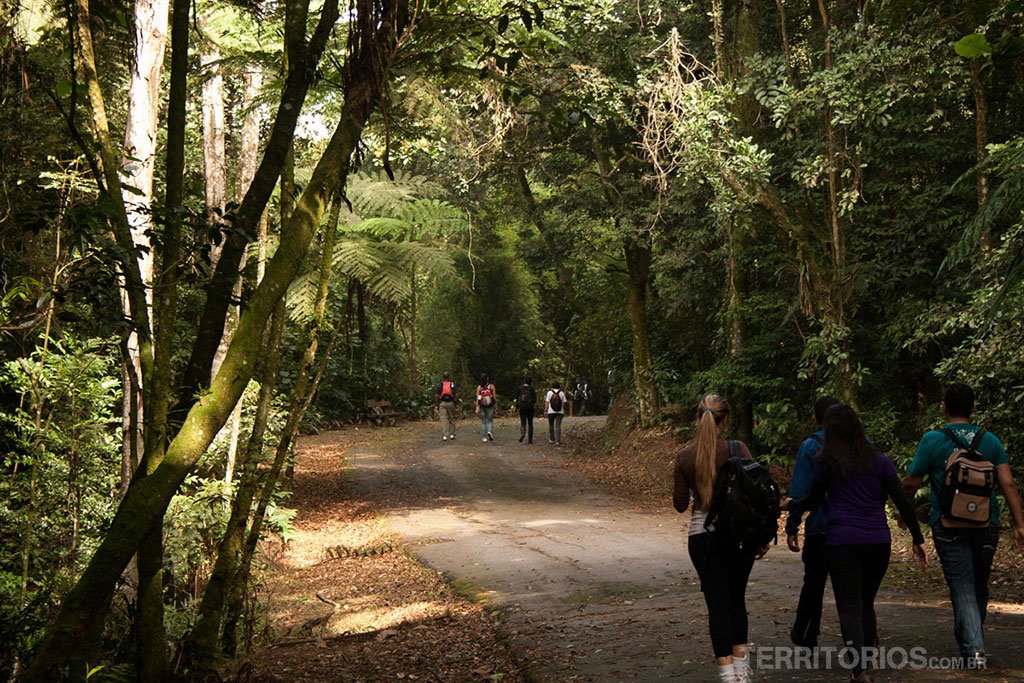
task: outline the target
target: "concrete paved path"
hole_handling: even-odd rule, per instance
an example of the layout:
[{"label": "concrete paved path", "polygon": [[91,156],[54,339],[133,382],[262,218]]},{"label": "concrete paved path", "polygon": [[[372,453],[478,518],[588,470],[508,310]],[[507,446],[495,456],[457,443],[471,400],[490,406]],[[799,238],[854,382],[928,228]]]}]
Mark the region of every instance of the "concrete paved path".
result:
[{"label": "concrete paved path", "polygon": [[[436,425],[416,425],[408,439],[386,446],[356,448],[348,456],[357,489],[400,503],[386,512],[390,523],[424,562],[445,573],[462,591],[495,607],[502,614],[505,635],[528,671],[538,681],[716,681],[706,626],[705,607],[685,545],[689,516],[673,512],[643,513],[608,495],[562,464],[563,449],[548,445],[545,424],[532,445],[518,443],[518,421],[498,420],[494,442],[482,443],[476,420],[460,421],[458,441],[442,443]],[[799,557],[779,545],[754,567],[748,593],[751,640],[759,647],[785,647],[802,574]],[[928,587],[927,596],[906,600],[891,586],[884,586],[877,605],[884,646],[924,647],[933,658],[952,655],[951,612],[940,585]],[[985,672],[889,670],[880,673],[881,681],[1024,680],[1024,605],[996,605],[990,616],[988,632],[993,668]],[[838,668],[795,671],[760,668],[757,681],[842,681],[846,674]],[[839,628],[829,595],[821,644],[839,643]],[[566,419],[565,443],[572,442],[572,424],[599,423],[601,418]],[[762,664],[787,665],[773,656],[762,659]]]}]

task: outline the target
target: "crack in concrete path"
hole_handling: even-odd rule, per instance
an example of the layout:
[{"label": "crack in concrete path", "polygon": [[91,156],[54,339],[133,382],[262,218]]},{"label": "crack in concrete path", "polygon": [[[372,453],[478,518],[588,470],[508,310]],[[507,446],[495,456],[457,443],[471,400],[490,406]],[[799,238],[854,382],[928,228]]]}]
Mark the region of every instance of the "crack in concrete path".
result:
[{"label": "crack in concrete path", "polygon": [[[366,448],[349,455],[355,486],[369,493],[393,486],[396,493],[381,498],[406,502],[386,511],[390,524],[423,562],[445,573],[457,587],[500,610],[507,639],[536,681],[715,681],[704,604],[686,548],[688,517],[668,509],[659,513],[637,513],[562,465],[561,450],[547,444],[519,444],[511,421],[498,420],[494,442],[484,443],[468,438],[442,443],[432,425],[417,425],[406,448]],[[803,570],[798,556],[779,545],[755,566],[748,589],[751,640],[762,647],[786,646]],[[951,611],[938,586],[930,596],[909,598],[884,585],[877,607],[884,646],[925,647],[931,656],[952,655]],[[988,672],[884,671],[883,681],[1024,680],[1024,655],[1017,644],[1024,624],[1022,611],[993,609],[987,630],[995,667]],[[759,670],[758,681],[842,681],[845,673],[840,670]],[[831,596],[827,594],[822,643],[839,643],[839,629]],[[459,431],[465,436],[475,432],[476,423]],[[567,420],[566,442],[570,441],[573,420]]]}]

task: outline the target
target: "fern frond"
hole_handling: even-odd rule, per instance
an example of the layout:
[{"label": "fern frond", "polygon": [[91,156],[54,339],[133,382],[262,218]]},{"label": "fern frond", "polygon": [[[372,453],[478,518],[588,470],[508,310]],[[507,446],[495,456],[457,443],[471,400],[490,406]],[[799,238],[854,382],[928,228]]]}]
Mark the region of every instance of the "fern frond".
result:
[{"label": "fern frond", "polygon": [[336,275],[342,275],[366,282],[380,267],[382,260],[378,247],[371,241],[362,236],[356,235],[347,235],[336,243],[332,261],[332,272]]},{"label": "fern frond", "polygon": [[314,272],[307,272],[295,279],[289,287],[286,293],[286,306],[290,320],[305,326],[313,320],[318,281],[318,274]]}]

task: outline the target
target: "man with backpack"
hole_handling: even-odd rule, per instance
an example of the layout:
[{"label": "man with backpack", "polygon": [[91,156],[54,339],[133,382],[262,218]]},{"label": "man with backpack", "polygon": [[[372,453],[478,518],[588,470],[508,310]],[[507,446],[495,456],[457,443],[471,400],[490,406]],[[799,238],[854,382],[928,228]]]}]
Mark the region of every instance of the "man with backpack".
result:
[{"label": "man with backpack", "polygon": [[548,418],[549,426],[549,442],[556,445],[560,445],[561,429],[561,425],[564,415],[564,405],[566,401],[565,393],[561,389],[559,382],[553,382],[549,390],[546,395],[546,401],[545,412]]},{"label": "man with backpack", "polygon": [[435,411],[439,415],[442,431],[442,441],[456,440],[456,415],[458,396],[456,384],[451,380],[449,372],[445,371],[442,376],[442,381],[435,384]]},{"label": "man with backpack", "polygon": [[516,399],[516,407],[519,414],[521,425],[520,443],[528,436],[528,443],[533,444],[533,422],[537,398],[536,390],[532,386],[532,377],[526,376],[518,391]]},{"label": "man with backpack", "polygon": [[967,668],[985,668],[986,660],[983,627],[986,616],[989,592],[988,586],[992,563],[999,537],[999,508],[996,493],[997,486],[1003,491],[1013,520],[1015,545],[1024,551],[1024,512],[1003,445],[997,437],[970,421],[975,406],[973,390],[965,384],[952,384],[945,390],[943,405],[947,421],[942,429],[928,431],[923,435],[904,481],[904,489],[912,496],[927,478],[930,482],[930,517],[933,539],[950,593],[954,617],[954,635]]},{"label": "man with backpack", "polygon": [[[828,577],[827,561],[825,551],[826,514],[822,505],[811,511],[806,521],[802,559],[804,566],[804,578],[796,613],[796,618],[790,636],[795,646],[815,649],[818,645],[824,592]],[[819,397],[814,405],[814,414],[818,430],[803,441],[798,451],[789,489],[789,498],[800,499],[810,494],[814,474],[814,462],[821,451],[824,441],[824,433],[821,427],[825,412],[832,406],[840,403],[836,398],[827,395]],[[801,551],[798,535],[802,516],[792,511],[786,520],[787,547],[794,552]]]},{"label": "man with backpack", "polygon": [[584,379],[576,385],[574,398],[577,407],[576,411],[576,415],[581,416],[585,416],[587,403],[590,397],[589,383],[588,379]]}]

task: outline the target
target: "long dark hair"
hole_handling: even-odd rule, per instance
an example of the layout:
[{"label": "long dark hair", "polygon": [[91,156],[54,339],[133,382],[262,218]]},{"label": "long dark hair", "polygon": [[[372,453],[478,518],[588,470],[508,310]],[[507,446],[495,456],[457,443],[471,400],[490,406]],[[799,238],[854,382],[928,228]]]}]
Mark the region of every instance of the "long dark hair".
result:
[{"label": "long dark hair", "polygon": [[845,404],[832,405],[825,413],[822,424],[824,431],[824,444],[819,457],[830,477],[837,474],[846,479],[850,474],[867,472],[874,469],[876,461],[876,450],[866,438],[861,420],[853,408]]}]

